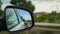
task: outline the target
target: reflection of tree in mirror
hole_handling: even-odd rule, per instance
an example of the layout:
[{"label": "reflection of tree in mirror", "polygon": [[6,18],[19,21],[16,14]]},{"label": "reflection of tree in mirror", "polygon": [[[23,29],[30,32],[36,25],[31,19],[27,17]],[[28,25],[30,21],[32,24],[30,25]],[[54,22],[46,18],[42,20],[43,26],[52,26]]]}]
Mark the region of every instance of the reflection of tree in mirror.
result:
[{"label": "reflection of tree in mirror", "polygon": [[22,16],[21,18],[25,23],[25,20]]}]

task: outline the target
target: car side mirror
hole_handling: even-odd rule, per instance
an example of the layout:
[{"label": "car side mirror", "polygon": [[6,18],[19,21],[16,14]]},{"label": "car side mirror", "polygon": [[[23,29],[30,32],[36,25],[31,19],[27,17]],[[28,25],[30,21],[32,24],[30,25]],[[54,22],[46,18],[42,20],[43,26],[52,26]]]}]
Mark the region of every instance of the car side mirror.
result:
[{"label": "car side mirror", "polygon": [[14,6],[7,6],[5,9],[4,16],[5,20],[4,20],[6,24],[7,30],[10,31],[14,31],[12,32],[16,31],[20,31],[28,29],[33,27],[34,25],[33,17],[31,11],[27,10],[28,9],[21,8]]}]

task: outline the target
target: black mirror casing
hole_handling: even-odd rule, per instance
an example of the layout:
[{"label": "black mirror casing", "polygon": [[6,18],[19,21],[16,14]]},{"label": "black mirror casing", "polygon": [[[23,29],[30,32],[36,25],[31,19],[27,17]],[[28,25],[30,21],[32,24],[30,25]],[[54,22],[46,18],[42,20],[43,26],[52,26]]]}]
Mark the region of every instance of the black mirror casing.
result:
[{"label": "black mirror casing", "polygon": [[[20,30],[16,31],[11,31],[13,32],[17,32],[22,31],[27,29],[31,29],[34,25],[33,13],[30,12],[32,11],[30,11],[25,8],[14,6],[8,6],[5,8],[4,15],[3,22],[4,20],[3,24],[4,24],[3,28],[4,26],[3,30],[9,31],[7,27],[6,18],[6,10],[9,8],[15,8],[25,10],[29,12],[31,16],[32,20],[32,24],[31,27]],[[17,15],[16,14],[16,16],[17,16]]]}]

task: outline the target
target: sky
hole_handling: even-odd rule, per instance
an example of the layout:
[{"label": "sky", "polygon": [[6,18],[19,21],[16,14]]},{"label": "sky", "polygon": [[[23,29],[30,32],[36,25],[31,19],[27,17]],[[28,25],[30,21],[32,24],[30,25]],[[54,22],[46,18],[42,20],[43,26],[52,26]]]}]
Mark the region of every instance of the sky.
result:
[{"label": "sky", "polygon": [[[32,3],[35,7],[34,13],[39,12],[45,12],[43,11],[50,13],[52,12],[50,11],[55,11],[60,12],[60,0],[28,0],[26,1],[31,1]],[[5,0],[7,1],[3,0],[1,0],[5,3],[7,3],[11,0]]]},{"label": "sky", "polygon": [[20,16],[21,16],[26,20],[31,20],[31,16],[29,12],[25,10],[19,9],[16,10],[18,11]]},{"label": "sky", "polygon": [[[35,7],[34,13],[39,12],[44,12],[44,11],[48,13],[51,13],[51,11],[57,11],[57,13],[60,12],[60,0],[29,0],[32,2],[32,3]],[[30,1],[28,0],[26,0],[28,1]]]}]

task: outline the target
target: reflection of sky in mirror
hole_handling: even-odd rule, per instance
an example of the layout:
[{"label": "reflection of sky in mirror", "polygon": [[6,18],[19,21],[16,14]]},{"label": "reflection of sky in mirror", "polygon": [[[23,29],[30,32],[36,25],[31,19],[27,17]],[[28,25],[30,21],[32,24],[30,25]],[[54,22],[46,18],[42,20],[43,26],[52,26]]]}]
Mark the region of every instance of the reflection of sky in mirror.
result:
[{"label": "reflection of sky in mirror", "polygon": [[30,13],[26,11],[21,9],[17,9],[18,13],[19,11],[20,16],[21,16],[26,20],[31,20],[31,18]]}]

